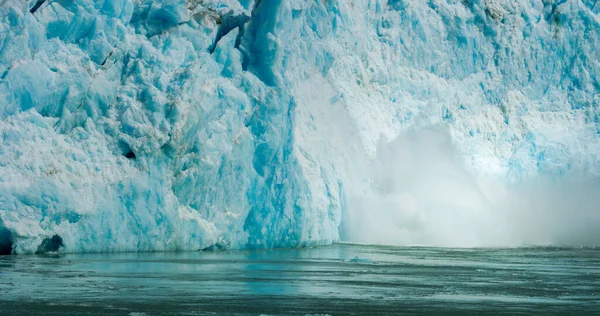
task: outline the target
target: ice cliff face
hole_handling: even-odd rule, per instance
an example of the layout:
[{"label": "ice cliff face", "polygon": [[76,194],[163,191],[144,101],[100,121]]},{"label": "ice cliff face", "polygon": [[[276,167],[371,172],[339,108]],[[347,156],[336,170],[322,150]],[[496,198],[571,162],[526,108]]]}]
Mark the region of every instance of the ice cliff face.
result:
[{"label": "ice cliff face", "polygon": [[[466,172],[515,184],[537,176],[559,179],[582,173],[593,182],[600,176],[600,5],[594,1],[510,0],[362,0],[358,1],[216,0],[112,0],[0,1],[0,248],[20,253],[33,253],[60,235],[63,251],[139,251],[255,247],[292,247],[331,243],[377,212],[371,213],[367,201],[380,200],[411,173],[397,172],[398,167],[411,166],[395,154],[394,144],[417,130],[444,130],[431,142],[422,136],[408,137],[408,142],[452,144],[451,159],[459,159]],[[397,243],[428,241],[410,236],[396,235]],[[440,153],[436,144],[433,151],[412,155],[421,160]],[[399,222],[415,221],[414,216],[403,216]]]}]

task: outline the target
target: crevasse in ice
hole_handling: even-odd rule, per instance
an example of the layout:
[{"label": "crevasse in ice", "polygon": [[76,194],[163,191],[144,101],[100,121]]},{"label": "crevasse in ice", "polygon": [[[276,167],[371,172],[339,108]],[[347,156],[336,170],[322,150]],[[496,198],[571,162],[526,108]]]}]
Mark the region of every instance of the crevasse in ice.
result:
[{"label": "crevasse in ice", "polygon": [[212,248],[296,247],[331,243],[340,239],[340,233],[356,224],[344,222],[359,212],[369,215],[369,207],[357,207],[356,196],[369,196],[372,190],[387,190],[371,167],[385,160],[386,145],[414,130],[442,129],[444,138],[469,172],[506,183],[518,183],[539,175],[557,180],[579,172],[596,179],[600,174],[600,7],[595,1],[489,0],[317,0],[164,0],[109,0],[33,1],[0,0],[0,245],[10,244],[15,253],[33,253],[45,239],[59,235],[67,252],[185,250]]}]

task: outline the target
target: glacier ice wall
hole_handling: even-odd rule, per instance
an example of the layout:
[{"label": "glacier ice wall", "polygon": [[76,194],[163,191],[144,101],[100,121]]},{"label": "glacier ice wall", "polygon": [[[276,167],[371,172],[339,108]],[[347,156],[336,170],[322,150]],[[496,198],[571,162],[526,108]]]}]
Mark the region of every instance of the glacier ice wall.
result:
[{"label": "glacier ice wall", "polygon": [[[455,217],[473,217],[469,206],[452,204],[457,213],[447,213],[448,203],[422,208],[423,201],[446,199],[440,195],[449,190],[429,190],[448,169],[465,179],[440,186],[446,188],[492,179],[489,191],[502,191],[541,177],[551,184],[562,179],[585,178],[587,197],[596,195],[600,166],[600,56],[599,50],[600,6],[593,1],[457,0],[362,0],[358,1],[218,0],[112,0],[32,1],[0,0],[0,230],[16,253],[33,253],[45,238],[61,235],[66,251],[140,251],[254,247],[294,247],[329,243],[341,239],[399,243],[438,243],[462,230],[471,241],[479,238],[478,223],[454,223]],[[588,213],[587,223],[600,224],[597,213]],[[448,244],[464,244],[459,237]],[[401,232],[380,236],[380,231]],[[477,210],[490,204],[477,202]],[[392,222],[391,229],[377,229]],[[454,192],[455,199],[466,193]],[[413,161],[429,161],[423,166]]]},{"label": "glacier ice wall", "polygon": [[336,238],[339,213],[329,217],[329,210],[313,204],[308,195],[301,168],[293,154],[294,100],[279,83],[276,39],[272,38],[280,4],[272,2],[252,8],[250,2],[118,1],[47,1],[35,10],[16,2],[3,3],[0,98],[2,121],[0,225],[10,232],[17,253],[32,252],[43,239],[56,234],[62,237],[67,251],[116,251],[197,250],[213,245],[220,247],[255,247],[298,246],[329,242]]}]

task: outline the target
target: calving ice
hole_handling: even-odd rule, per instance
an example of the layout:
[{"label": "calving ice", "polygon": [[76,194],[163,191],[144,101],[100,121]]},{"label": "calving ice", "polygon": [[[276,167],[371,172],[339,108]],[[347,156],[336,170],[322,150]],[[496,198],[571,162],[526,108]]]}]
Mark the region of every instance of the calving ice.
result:
[{"label": "calving ice", "polygon": [[543,1],[539,0],[298,0],[106,0],[40,1],[0,0],[0,253],[141,251],[297,247],[327,244],[340,240],[406,245],[413,244],[468,246],[534,243],[598,244],[600,187],[600,4],[592,0]]}]

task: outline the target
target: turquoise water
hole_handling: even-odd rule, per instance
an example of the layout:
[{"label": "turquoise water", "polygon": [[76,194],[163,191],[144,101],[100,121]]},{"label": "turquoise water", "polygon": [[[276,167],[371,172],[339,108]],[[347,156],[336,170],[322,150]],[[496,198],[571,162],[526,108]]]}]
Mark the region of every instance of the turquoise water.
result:
[{"label": "turquoise water", "polygon": [[600,314],[600,250],[585,248],[452,249],[443,248],[396,247],[338,244],[329,247],[255,251],[60,255],[52,256],[0,256],[0,315],[78,315],[82,314],[105,315],[295,315],[319,314],[340,315],[381,315],[435,313],[502,314],[536,313],[543,314]]}]

